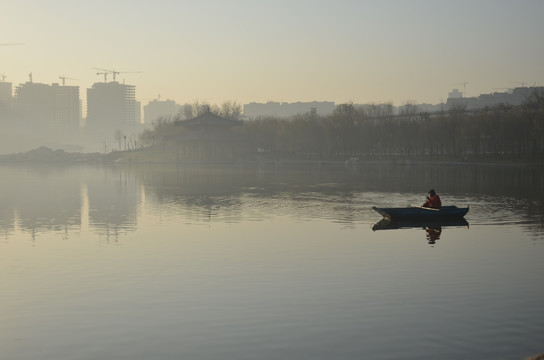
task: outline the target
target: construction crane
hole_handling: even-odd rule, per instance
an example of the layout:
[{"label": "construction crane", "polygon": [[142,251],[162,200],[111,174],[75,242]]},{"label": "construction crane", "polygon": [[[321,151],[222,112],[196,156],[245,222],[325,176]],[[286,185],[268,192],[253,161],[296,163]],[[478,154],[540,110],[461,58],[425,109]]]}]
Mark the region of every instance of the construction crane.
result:
[{"label": "construction crane", "polygon": [[125,73],[141,73],[139,72],[134,71],[132,72],[124,72],[113,70],[97,68],[92,68],[95,70],[101,71],[96,74],[99,75],[104,75],[104,82],[107,82],[107,77],[110,73],[112,75],[113,81],[116,81],[116,77],[118,74]]},{"label": "construction crane", "polygon": [[107,82],[107,75],[110,73],[106,72],[102,72],[104,73],[98,72],[97,71],[97,75],[104,75],[104,82]]},{"label": "construction crane", "polygon": [[65,86],[65,80],[78,80],[80,79],[71,78],[63,76],[59,76],[59,79],[63,80],[62,81],[62,86]]},{"label": "construction crane", "polygon": [[107,82],[107,76],[110,74],[114,74],[114,81],[115,79],[115,75],[116,71],[114,70],[109,70],[97,68],[93,68],[94,70],[98,70],[101,72],[97,72],[96,76],[97,75],[103,75],[104,77],[104,82]]},{"label": "construction crane", "polygon": [[462,96],[465,97],[466,84],[467,86],[468,82],[465,81],[461,83],[454,84],[455,86],[459,85],[463,85],[463,91]]}]

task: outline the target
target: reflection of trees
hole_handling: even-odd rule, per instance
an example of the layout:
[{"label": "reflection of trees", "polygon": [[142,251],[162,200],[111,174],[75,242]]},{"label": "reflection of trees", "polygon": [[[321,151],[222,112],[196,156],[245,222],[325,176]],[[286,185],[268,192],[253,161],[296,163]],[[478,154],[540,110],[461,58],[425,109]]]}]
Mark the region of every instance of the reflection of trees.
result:
[{"label": "reflection of trees", "polygon": [[[81,226],[81,209],[88,207],[89,224],[93,230],[109,239],[116,239],[120,233],[136,228],[143,183],[147,197],[159,204],[158,211],[182,213],[189,220],[206,221],[213,219],[236,222],[253,217],[262,221],[268,212],[272,216],[299,216],[303,219],[328,219],[349,225],[366,216],[370,218],[376,216],[369,209],[373,205],[386,203],[408,205],[407,199],[422,196],[433,186],[442,196],[445,203],[451,203],[452,196],[466,206],[479,202],[495,209],[498,217],[515,215],[518,220],[526,218],[537,233],[544,227],[544,171],[541,167],[493,166],[420,166],[364,165],[355,170],[342,167],[280,164],[276,166],[251,167],[235,166],[141,166],[105,168],[83,167],[35,167],[3,166],[0,184],[3,189],[0,200],[0,230],[8,235],[19,223],[23,230],[32,232],[69,230]],[[87,194],[88,201],[82,202],[82,192]]]},{"label": "reflection of trees", "polygon": [[203,219],[210,219],[222,213],[221,217],[236,217],[240,212],[240,195],[246,183],[246,178],[243,171],[233,171],[220,167],[186,167],[180,168],[169,166],[154,166],[150,168],[138,168],[138,174],[146,188],[146,197],[148,190],[156,198],[159,203],[171,206],[175,206],[178,210],[182,209],[187,215]]},{"label": "reflection of trees", "polygon": [[[286,212],[312,218],[329,218],[350,224],[360,217],[362,211],[373,205],[371,195],[376,193],[419,194],[423,197],[431,187],[446,195],[444,201],[451,204],[451,197],[462,199],[464,205],[471,205],[475,199],[496,198],[502,209],[520,214],[525,213],[532,218],[544,212],[544,171],[538,167],[468,166],[422,166],[372,165],[362,166],[356,170],[339,167],[297,166],[257,167],[253,168],[200,166],[156,167],[152,169],[139,168],[137,172],[147,190],[159,203],[173,206],[195,218],[209,218],[217,216],[236,220],[240,215],[258,204],[264,207],[270,206],[270,211],[283,211],[273,207],[282,207]],[[394,203],[396,198],[379,199]]]},{"label": "reflection of trees", "polygon": [[529,199],[541,199],[544,192],[543,183],[544,170],[536,166],[532,167],[489,165],[480,166],[472,165],[428,165],[414,165],[410,166],[394,165],[377,165],[363,167],[357,173],[352,173],[353,177],[377,190],[406,193],[407,192],[426,193],[432,186],[441,191],[458,195],[481,194],[496,196],[509,196],[516,199],[522,198]]},{"label": "reflection of trees", "polygon": [[[363,168],[355,175],[363,182],[376,191],[425,194],[430,188],[435,188],[438,192],[443,194],[443,203],[451,204],[450,195],[463,200],[463,205],[471,206],[479,202],[495,208],[493,215],[498,217],[514,215],[516,219],[525,219],[544,227],[544,168],[537,166],[510,166],[488,165],[482,166],[456,165],[454,166],[380,166]],[[475,214],[472,208],[469,217]]]},{"label": "reflection of trees", "polygon": [[138,171],[146,188],[146,197],[148,192],[164,205],[175,206],[187,216],[194,219],[209,219],[216,216],[228,221],[240,221],[242,215],[252,212],[257,207],[262,211],[279,214],[283,211],[302,215],[308,217],[334,218],[350,224],[357,215],[352,208],[357,205],[354,199],[355,189],[359,187],[358,183],[348,184],[349,179],[344,169],[328,169],[315,167],[305,168],[244,167],[206,166],[195,166],[178,167],[155,167],[151,170],[142,168]]}]

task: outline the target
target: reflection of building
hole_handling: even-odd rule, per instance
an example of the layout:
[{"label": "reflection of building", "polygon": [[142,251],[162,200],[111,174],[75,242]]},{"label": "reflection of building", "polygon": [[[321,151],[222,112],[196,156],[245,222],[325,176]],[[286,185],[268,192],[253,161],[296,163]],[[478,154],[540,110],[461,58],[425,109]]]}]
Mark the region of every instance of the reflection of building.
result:
[{"label": "reflection of building", "polygon": [[[81,187],[80,180],[77,176],[77,170],[56,171],[49,167],[42,167],[36,166],[31,168],[13,169],[3,169],[2,188],[10,189],[2,199],[2,212],[7,213],[6,205],[12,207],[17,216],[18,225],[24,230],[34,234],[43,231],[53,231],[79,228],[81,224]],[[39,179],[39,186],[36,186],[36,179]]]},{"label": "reflection of building", "polygon": [[140,122],[139,104],[135,99],[135,86],[122,84],[116,81],[104,83],[95,83],[91,88],[87,89],[87,127],[92,130],[99,131],[104,134],[110,135],[117,129],[126,132],[132,132],[136,131]]},{"label": "reflection of building", "polygon": [[[98,171],[94,168],[82,173],[82,168],[74,167],[33,166],[27,167],[3,167],[0,179],[0,188],[10,190],[0,193],[0,234],[8,234],[17,228],[35,235],[42,232],[61,231],[68,236],[68,231],[81,229],[82,224],[88,223],[96,233],[114,235],[121,230],[133,229],[136,224],[138,206],[141,202],[141,186],[132,177],[131,172],[111,170]],[[87,185],[82,186],[82,178]]]},{"label": "reflection of building", "polygon": [[141,188],[139,184],[133,180],[131,172],[119,171],[114,169],[106,170],[91,173],[86,176],[89,213],[89,224],[96,231],[101,234],[115,237],[119,232],[134,229],[137,222],[137,214],[138,206],[141,201]]},{"label": "reflection of building", "polygon": [[161,117],[168,117],[176,115],[178,112],[179,107],[174,100],[169,100],[163,101],[157,100],[153,100],[144,106],[144,123],[149,124]]},{"label": "reflection of building", "polygon": [[178,121],[174,123],[176,127],[181,127],[182,131],[179,135],[171,137],[171,140],[175,141],[177,145],[177,154],[178,160],[217,160],[221,161],[230,160],[236,160],[244,157],[249,153],[251,148],[248,139],[242,134],[236,131],[236,128],[242,124],[242,121],[226,119],[212,113],[209,111],[192,119],[184,121]]}]

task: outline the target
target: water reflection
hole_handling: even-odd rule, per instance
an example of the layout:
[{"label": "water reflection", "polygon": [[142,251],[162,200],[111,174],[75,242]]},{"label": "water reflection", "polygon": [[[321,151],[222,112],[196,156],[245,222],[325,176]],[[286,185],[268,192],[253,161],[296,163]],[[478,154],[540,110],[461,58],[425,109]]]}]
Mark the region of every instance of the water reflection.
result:
[{"label": "water reflection", "polygon": [[237,218],[240,214],[241,198],[245,184],[254,180],[247,176],[241,171],[234,171],[217,167],[204,168],[196,167],[183,168],[158,166],[160,167],[143,167],[135,170],[138,178],[145,187],[145,196],[161,205],[166,205],[161,211],[171,212],[176,210],[185,216],[197,221],[210,221],[218,216],[227,219]]},{"label": "water reflection", "polygon": [[372,226],[372,231],[383,230],[414,229],[421,229],[425,231],[425,235],[429,245],[434,245],[439,239],[442,234],[443,228],[452,227],[464,227],[468,229],[469,223],[464,218],[460,219],[447,219],[425,220],[392,220],[384,218]]},{"label": "water reflection", "polygon": [[[294,358],[305,357],[334,359],[373,358],[436,358],[523,358],[518,354],[537,352],[543,330],[542,246],[534,246],[531,234],[544,245],[542,190],[535,186],[529,194],[522,188],[534,185],[535,174],[512,176],[524,168],[505,169],[507,178],[486,185],[472,180],[487,181],[497,170],[465,169],[467,173],[453,181],[452,167],[396,167],[375,165],[347,172],[340,168],[145,167],[141,166],[32,168],[0,166],[0,225],[7,239],[0,242],[3,266],[0,271],[3,287],[1,327],[3,338],[0,343],[4,357],[23,359],[70,359],[76,352],[82,358],[134,358],[134,354],[154,353],[156,358],[205,358],[209,359]],[[371,209],[372,205],[401,206],[420,202],[431,185],[439,191],[445,204],[471,205],[466,223],[379,223],[386,231],[370,231],[381,217]],[[31,232],[37,244],[25,242]],[[428,241],[441,245],[429,251]],[[469,225],[470,231],[453,227]]]},{"label": "water reflection", "polygon": [[7,238],[16,228],[29,234],[32,240],[36,240],[37,234],[44,232],[60,233],[64,236],[71,231],[81,231],[83,222],[88,223],[93,230],[109,239],[115,238],[121,231],[136,227],[137,209],[141,199],[141,187],[133,176],[125,169],[51,165],[27,166],[11,166],[2,166],[2,174],[0,181],[1,196],[0,201],[0,228]]},{"label": "water reflection", "polygon": [[81,213],[80,184],[71,178],[71,171],[65,168],[54,169],[41,166],[31,168],[25,167],[17,167],[3,168],[0,180],[1,197],[0,202],[0,212],[2,216],[0,226],[6,235],[13,231],[16,225],[23,231],[30,234],[33,240],[36,234],[43,231],[57,231],[64,232],[79,227],[81,223]]},{"label": "water reflection", "polygon": [[89,226],[97,233],[108,241],[116,241],[122,232],[130,231],[137,228],[138,210],[142,200],[141,193],[141,186],[130,169],[105,168],[98,171],[85,171],[85,176],[84,180],[85,188],[84,194],[88,207],[87,215],[88,215]]},{"label": "water reflection", "polygon": [[[167,167],[141,168],[136,171],[145,188],[146,198],[167,206],[168,211],[176,211],[188,221],[219,221],[236,222],[251,219],[262,219],[262,209],[271,216],[285,214],[291,216],[302,215],[307,218],[333,218],[345,224],[352,224],[359,219],[362,211],[366,211],[369,204],[359,200],[363,185],[349,176],[343,169],[331,169],[316,167],[295,167],[279,169],[271,167],[259,168],[253,167],[192,166],[188,167]],[[158,211],[165,210],[162,206]]]},{"label": "water reflection", "polygon": [[[369,165],[359,167],[356,171],[338,167],[322,167],[311,165],[272,167],[214,166],[130,166],[122,167],[66,166],[3,166],[0,181],[0,230],[7,238],[16,228],[28,233],[34,238],[40,232],[54,232],[65,233],[86,227],[108,240],[116,240],[120,234],[135,230],[141,217],[142,208],[169,216],[176,216],[187,222],[237,222],[250,220],[265,221],[267,216],[287,216],[303,220],[326,219],[352,228],[361,222],[371,224],[377,220],[370,208],[375,205],[396,207],[421,202],[429,187],[439,190],[445,204],[471,206],[469,218],[472,225],[519,224],[538,237],[544,232],[544,170],[540,167],[462,166],[415,166]],[[441,237],[441,228],[424,226],[438,231],[428,233],[431,242]]]},{"label": "water reflection", "polygon": [[436,241],[440,239],[440,236],[442,232],[442,227],[431,228],[427,227],[425,228],[426,232],[426,235],[428,242],[430,245],[434,245],[436,242]]}]

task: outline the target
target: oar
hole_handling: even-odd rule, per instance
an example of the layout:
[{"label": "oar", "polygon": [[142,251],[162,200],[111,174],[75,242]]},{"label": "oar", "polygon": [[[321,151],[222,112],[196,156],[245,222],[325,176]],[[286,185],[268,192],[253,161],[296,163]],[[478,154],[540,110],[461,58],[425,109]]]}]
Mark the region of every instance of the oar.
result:
[{"label": "oar", "polygon": [[441,209],[436,208],[424,207],[422,206],[419,208],[427,210],[439,211]]},{"label": "oar", "polygon": [[438,211],[441,209],[426,207],[415,205],[409,205],[409,207],[422,208],[420,209],[429,210]]}]

